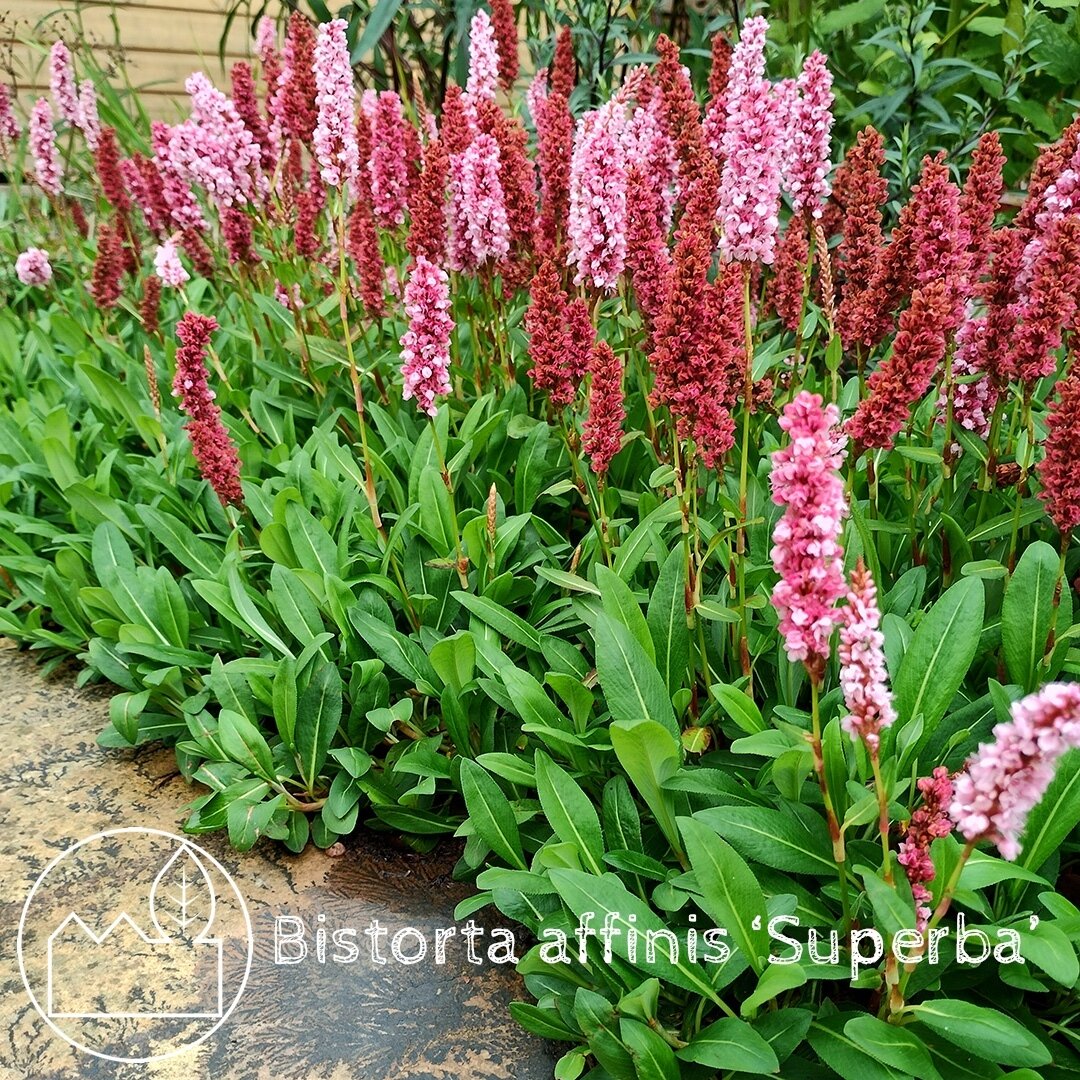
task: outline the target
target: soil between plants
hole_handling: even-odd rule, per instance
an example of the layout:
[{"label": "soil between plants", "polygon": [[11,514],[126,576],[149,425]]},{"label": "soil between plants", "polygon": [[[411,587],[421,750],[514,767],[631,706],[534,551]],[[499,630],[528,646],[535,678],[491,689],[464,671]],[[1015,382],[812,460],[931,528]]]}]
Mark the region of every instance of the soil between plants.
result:
[{"label": "soil between plants", "polygon": [[[0,641],[0,714],[3,718],[3,750],[0,759],[0,1080],[79,1080],[97,1078],[175,1080],[409,1080],[540,1080],[551,1076],[555,1049],[522,1031],[508,1015],[507,1002],[528,997],[512,967],[468,964],[463,945],[448,944],[446,965],[375,965],[361,931],[375,918],[392,933],[405,926],[417,927],[433,942],[435,927],[454,926],[453,907],[470,890],[449,880],[452,852],[423,856],[401,851],[372,835],[352,837],[337,858],[311,846],[298,857],[267,840],[245,854],[230,850],[222,834],[193,838],[229,871],[249,906],[255,953],[248,984],[232,1016],[204,1044],[162,1062],[120,1065],[79,1052],[52,1031],[30,1003],[16,962],[16,940],[22,907],[35,880],[53,857],[80,839],[110,829],[137,825],[180,834],[184,807],[197,793],[177,774],[173,751],[155,746],[123,752],[101,750],[94,741],[107,722],[108,692],[100,688],[76,689],[71,666],[45,679],[31,656]],[[361,958],[353,964],[316,963],[312,949],[305,963],[287,966],[274,964],[274,921],[277,915],[299,916],[313,930],[320,912],[328,925],[357,927]]]}]

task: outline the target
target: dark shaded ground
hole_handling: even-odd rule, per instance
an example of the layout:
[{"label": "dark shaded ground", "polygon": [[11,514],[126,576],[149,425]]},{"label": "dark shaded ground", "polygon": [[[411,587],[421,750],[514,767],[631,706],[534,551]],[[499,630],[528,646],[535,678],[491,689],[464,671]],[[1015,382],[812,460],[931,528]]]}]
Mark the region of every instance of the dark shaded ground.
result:
[{"label": "dark shaded ground", "polygon": [[[3,717],[0,777],[0,1076],[31,1080],[153,1077],[162,1080],[268,1080],[285,1076],[298,1080],[435,1080],[538,1079],[552,1076],[553,1049],[522,1032],[509,1017],[506,1002],[526,996],[511,967],[468,964],[462,943],[448,942],[446,964],[378,965],[371,961],[369,940],[358,934],[361,958],[353,964],[318,963],[312,953],[303,964],[284,966],[273,963],[274,916],[297,915],[313,930],[320,912],[328,926],[366,927],[374,917],[392,933],[408,924],[433,940],[434,928],[454,925],[453,907],[466,892],[448,880],[448,856],[417,856],[388,849],[373,838],[357,839],[338,858],[311,848],[297,858],[266,841],[243,855],[231,851],[220,835],[195,838],[234,878],[250,909],[255,952],[249,982],[233,1014],[205,1043],[169,1059],[148,1064],[115,1064],[78,1051],[51,1030],[30,1003],[17,966],[15,946],[20,915],[32,883],[53,857],[81,838],[116,827],[139,826],[179,833],[183,807],[195,794],[176,774],[172,751],[105,752],[94,743],[107,718],[107,697],[99,691],[73,689],[71,670],[44,681],[29,656],[0,647],[0,713]],[[145,867],[117,866],[96,887],[134,891]]]}]

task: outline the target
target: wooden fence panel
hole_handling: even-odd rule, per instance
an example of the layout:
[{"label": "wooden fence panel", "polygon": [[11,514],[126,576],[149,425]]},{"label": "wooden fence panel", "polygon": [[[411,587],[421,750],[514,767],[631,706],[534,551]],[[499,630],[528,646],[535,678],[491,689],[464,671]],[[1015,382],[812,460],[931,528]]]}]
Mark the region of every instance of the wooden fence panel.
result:
[{"label": "wooden fence panel", "polygon": [[81,2],[78,7],[53,0],[0,0],[0,49],[10,52],[18,96],[26,102],[49,89],[47,49],[58,36],[72,44],[80,39],[89,43],[105,68],[119,39],[130,82],[145,91],[147,110],[153,115],[169,119],[176,118],[176,102],[184,102],[183,80],[195,70],[204,70],[223,90],[228,88],[228,68],[238,59],[248,59],[253,48],[247,19],[242,13],[234,21],[225,39],[224,66],[218,51],[225,26],[226,0],[116,0],[112,2]]}]

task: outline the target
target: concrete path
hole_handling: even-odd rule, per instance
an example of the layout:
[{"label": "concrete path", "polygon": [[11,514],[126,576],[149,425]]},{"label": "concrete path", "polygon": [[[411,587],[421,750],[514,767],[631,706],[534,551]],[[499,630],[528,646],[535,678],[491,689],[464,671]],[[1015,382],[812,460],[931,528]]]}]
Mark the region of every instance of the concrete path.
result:
[{"label": "concrete path", "polygon": [[[469,964],[463,946],[448,941],[446,964],[375,964],[363,931],[375,919],[392,934],[404,926],[416,927],[432,942],[435,928],[454,926],[453,907],[468,892],[447,877],[453,854],[422,856],[400,852],[371,837],[351,839],[337,858],[311,847],[297,858],[267,840],[245,855],[231,851],[220,834],[194,838],[235,881],[250,911],[253,947],[250,975],[232,1015],[199,1046],[147,1064],[117,1064],[78,1050],[49,1027],[29,1000],[15,955],[18,928],[31,887],[50,862],[74,843],[97,832],[133,826],[179,833],[183,807],[197,794],[178,774],[169,750],[104,751],[94,743],[107,718],[107,695],[101,689],[74,689],[72,668],[45,680],[29,655],[0,647],[0,1077],[33,1080],[152,1077],[156,1080],[467,1080],[541,1080],[550,1076],[558,1050],[526,1035],[508,1016],[507,1002],[528,997],[511,967]],[[115,843],[108,858],[94,866],[54,903],[105,913],[143,908],[157,865],[137,848]],[[355,963],[317,963],[314,947],[303,964],[274,963],[274,929],[278,915],[302,918],[312,940],[321,913],[327,927],[355,926],[361,955]],[[92,996],[124,991],[161,965],[151,957],[146,967],[106,965],[69,992]],[[41,973],[49,927],[34,922],[47,887],[43,883],[28,909],[23,952],[32,986]],[[245,946],[225,942],[225,983],[243,973]],[[159,1044],[136,1038],[141,1019],[128,1022],[133,1042],[154,1052]],[[57,1021],[59,1027],[79,1037],[75,1022]],[[226,905],[219,907],[219,925],[228,926]]]}]

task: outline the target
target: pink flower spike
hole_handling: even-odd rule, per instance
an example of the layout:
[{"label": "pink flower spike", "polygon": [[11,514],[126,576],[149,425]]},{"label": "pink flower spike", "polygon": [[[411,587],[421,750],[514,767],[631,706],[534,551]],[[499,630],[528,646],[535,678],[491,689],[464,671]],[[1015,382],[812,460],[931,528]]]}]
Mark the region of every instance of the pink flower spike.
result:
[{"label": "pink flower spike", "polygon": [[589,363],[591,377],[588,402],[588,416],[584,424],[582,450],[588,456],[592,470],[597,477],[605,476],[612,460],[621,448],[622,426],[625,415],[622,382],[622,365],[607,341],[597,340],[592,346]]},{"label": "pink flower spike", "polygon": [[659,222],[660,229],[665,237],[670,230],[676,198],[679,173],[679,161],[674,143],[668,131],[663,112],[663,98],[660,92],[647,86],[646,100],[640,98],[622,132],[626,170],[638,166],[656,189],[660,199],[662,212]]},{"label": "pink flower spike", "polygon": [[405,122],[400,98],[394,91],[382,91],[374,103],[373,142],[370,167],[372,198],[378,223],[386,229],[404,223],[408,191],[408,169],[404,128]]},{"label": "pink flower spike", "polygon": [[1080,684],[1051,684],[1013,704],[1010,721],[993,727],[994,742],[981,745],[955,780],[955,794],[949,809],[958,829],[968,842],[988,840],[996,845],[1005,860],[1014,861],[1021,852],[1021,840],[1030,811],[1038,804],[1053,778],[1057,761],[1067,750],[1080,747]]},{"label": "pink flower spike", "polygon": [[164,284],[177,288],[191,279],[182,264],[175,243],[172,239],[168,239],[161,245],[157,247],[154,259],[155,272]]},{"label": "pink flower spike", "polygon": [[1080,144],[1064,168],[1042,194],[1040,209],[1035,216],[1035,231],[1025,247],[1017,283],[1017,287],[1022,291],[1029,286],[1038,260],[1045,249],[1047,238],[1054,226],[1064,218],[1080,210]]},{"label": "pink flower spike", "polygon": [[80,116],[78,99],[76,94],[75,77],[71,52],[62,40],[57,40],[50,49],[50,87],[54,103],[61,117],[69,123],[78,126]]},{"label": "pink flower spike", "polygon": [[16,275],[21,283],[28,286],[44,286],[51,281],[53,273],[46,250],[32,247],[19,254],[16,260]]},{"label": "pink flower spike", "polygon": [[918,779],[917,786],[923,798],[922,806],[913,813],[896,859],[904,867],[917,907],[917,929],[921,932],[925,931],[932,913],[929,904],[933,897],[926,885],[934,879],[936,871],[931,855],[933,841],[947,836],[952,832],[953,823],[949,815],[949,807],[953,798],[953,785],[947,768],[940,766],[935,768],[932,776]]},{"label": "pink flower spike", "polygon": [[892,355],[873,372],[868,381],[869,395],[861,401],[854,415],[847,420],[846,431],[859,448],[890,448],[907,421],[913,406],[928,390],[947,350],[952,305],[945,281],[938,280],[914,291],[909,307],[901,313],[898,332],[894,339]]},{"label": "pink flower spike", "polygon": [[526,100],[529,116],[533,119],[534,125],[538,124],[541,111],[549,95],[549,74],[547,68],[540,68],[533,77],[526,92]]},{"label": "pink flower spike", "polygon": [[939,154],[936,158],[925,157],[919,181],[912,190],[914,262],[917,286],[925,286],[939,280],[945,283],[951,307],[945,326],[947,331],[955,330],[964,320],[965,301],[970,291],[969,275],[970,257],[968,251],[969,237],[961,207],[962,192],[951,180],[943,156]]},{"label": "pink flower spike", "polygon": [[316,89],[317,123],[313,134],[314,148],[324,183],[332,187],[340,188],[355,181],[359,161],[354,114],[355,88],[346,35],[347,24],[342,18],[320,25],[314,53],[314,70]]},{"label": "pink flower spike", "polygon": [[1072,323],[1077,311],[1080,294],[1080,214],[1071,214],[1053,222],[1039,239],[1040,249],[1035,261],[1030,280],[1013,308],[1017,323],[1008,342],[1010,366],[1022,382],[1031,384],[1054,373],[1058,364],[1057,351],[1061,346],[1064,332]]},{"label": "pink flower spike", "polygon": [[499,57],[493,24],[487,13],[482,8],[473,16],[470,26],[469,55],[469,66],[466,90],[469,97],[474,103],[484,100],[495,100],[499,71]]},{"label": "pink flower spike", "polygon": [[724,160],[717,217],[722,227],[721,249],[726,259],[769,264],[773,261],[778,223],[785,133],[774,93],[765,76],[765,39],[769,23],[756,15],[745,22],[740,40],[733,53],[727,90],[727,124],[720,144]]},{"label": "pink flower spike", "polygon": [[436,398],[449,393],[450,342],[455,323],[449,313],[450,304],[449,279],[446,272],[421,255],[416,260],[405,287],[404,306],[410,324],[401,339],[401,367],[404,383],[403,396],[405,400],[415,399],[418,409],[432,417],[437,416]]},{"label": "pink flower spike", "polygon": [[871,752],[876,752],[879,744],[879,732],[894,722],[896,716],[889,687],[883,647],[885,638],[880,629],[881,615],[877,603],[877,589],[872,577],[860,558],[851,576],[846,605],[843,609],[838,654],[841,665],[840,680],[848,713],[842,722],[843,729],[854,739],[861,738]]},{"label": "pink flower spike", "polygon": [[1044,444],[1045,456],[1038,466],[1038,473],[1043,489],[1039,497],[1045,502],[1048,513],[1063,535],[1069,534],[1080,525],[1080,368],[1074,367],[1071,372],[1057,383],[1046,421],[1047,433]]},{"label": "pink flower spike", "polygon": [[191,99],[192,108],[191,117],[169,130],[167,155],[170,169],[187,181],[205,189],[219,210],[237,204],[243,204],[266,192],[268,185],[261,169],[261,149],[239,115],[232,100],[215,88],[203,72],[195,72],[186,80],[185,87]]},{"label": "pink flower spike", "polygon": [[78,125],[83,134],[87,148],[92,152],[97,151],[101,128],[97,105],[96,90],[93,81],[88,79],[80,83],[78,100],[79,116]]},{"label": "pink flower spike", "polygon": [[41,96],[36,102],[31,111],[29,126],[29,144],[34,161],[36,181],[46,193],[52,196],[59,196],[62,189],[62,170],[57,152],[52,110],[47,99]]},{"label": "pink flower spike", "polygon": [[373,88],[365,88],[361,94],[360,105],[361,110],[372,126],[375,121],[375,115],[378,103],[379,96],[378,91]]},{"label": "pink flower spike", "polygon": [[194,229],[202,233],[210,228],[203,216],[202,211],[191,190],[185,175],[186,169],[180,160],[174,160],[173,151],[172,128],[160,121],[153,121],[151,125],[151,139],[155,153],[154,162],[161,181],[163,199],[173,223],[180,229]]},{"label": "pink flower spike", "polygon": [[773,106],[776,119],[776,125],[782,140],[781,160],[783,164],[782,183],[786,183],[789,179],[788,172],[794,164],[793,155],[794,151],[793,135],[800,99],[800,90],[797,80],[789,77],[772,84]]},{"label": "pink flower spike", "polygon": [[773,454],[770,480],[774,502],[786,508],[773,533],[772,561],[781,578],[771,599],[780,616],[780,629],[789,658],[806,666],[811,678],[820,683],[830,650],[830,640],[834,626],[842,620],[842,612],[834,605],[846,592],[842,569],[841,531],[848,512],[843,483],[837,471],[844,462],[846,439],[836,428],[839,415],[835,404],[824,407],[821,396],[803,390],[787,405],[779,423],[789,436],[789,444]]},{"label": "pink flower spike", "polygon": [[509,253],[510,233],[504,194],[500,179],[500,154],[498,145],[492,135],[482,133],[477,135],[463,153],[453,155],[451,161],[450,184],[451,195],[450,212],[451,225],[450,248],[451,265],[454,269],[472,271],[489,261],[498,262]]},{"label": "pink flower spike", "polygon": [[293,285],[290,292],[280,281],[275,281],[274,292],[275,299],[283,308],[294,313],[302,310],[304,306],[301,295],[299,283]]},{"label": "pink flower spike", "polygon": [[[999,396],[998,389],[990,376],[972,361],[982,350],[988,322],[987,315],[974,317],[972,304],[969,300],[964,321],[956,333],[952,369],[954,384],[952,388],[953,420],[966,430],[972,431],[981,438],[988,439],[993,412]],[[944,387],[939,396],[937,423],[947,423],[948,400]],[[952,451],[957,454],[962,448],[954,442]],[[967,376],[977,376],[973,381]]]},{"label": "pink flower spike", "polygon": [[256,30],[256,54],[264,67],[268,64],[274,65],[278,62],[277,45],[277,29],[275,20],[271,17],[263,16],[258,22]]},{"label": "pink flower spike", "polygon": [[830,136],[834,118],[831,111],[834,99],[831,89],[832,77],[823,54],[816,50],[806,60],[797,81],[799,96],[793,111],[789,143],[791,156],[787,166],[787,185],[795,212],[809,211],[815,219],[821,216],[824,200],[831,194],[827,178],[830,167]]},{"label": "pink flower spike", "polygon": [[586,283],[598,289],[613,291],[625,266],[627,213],[627,164],[622,138],[626,121],[624,107],[614,99],[596,111],[585,114],[578,122],[571,163],[567,233],[570,244],[567,263],[576,267],[575,284]]},{"label": "pink flower spike", "polygon": [[514,5],[514,0],[489,0],[493,30],[498,51],[499,82],[508,92],[517,80],[520,69],[518,53],[518,34],[517,15]]},{"label": "pink flower spike", "polygon": [[221,411],[214,401],[215,395],[209,385],[204,356],[212,334],[219,327],[215,319],[188,311],[181,319],[176,332],[181,345],[176,351],[173,393],[179,400],[181,409],[190,419],[185,425],[200,472],[210,484],[223,505],[242,505],[244,500],[240,479],[240,465],[237,451],[221,418]]},{"label": "pink flower spike", "polygon": [[2,151],[6,142],[14,142],[20,137],[20,126],[12,108],[10,92],[6,83],[0,83],[0,151]]}]

